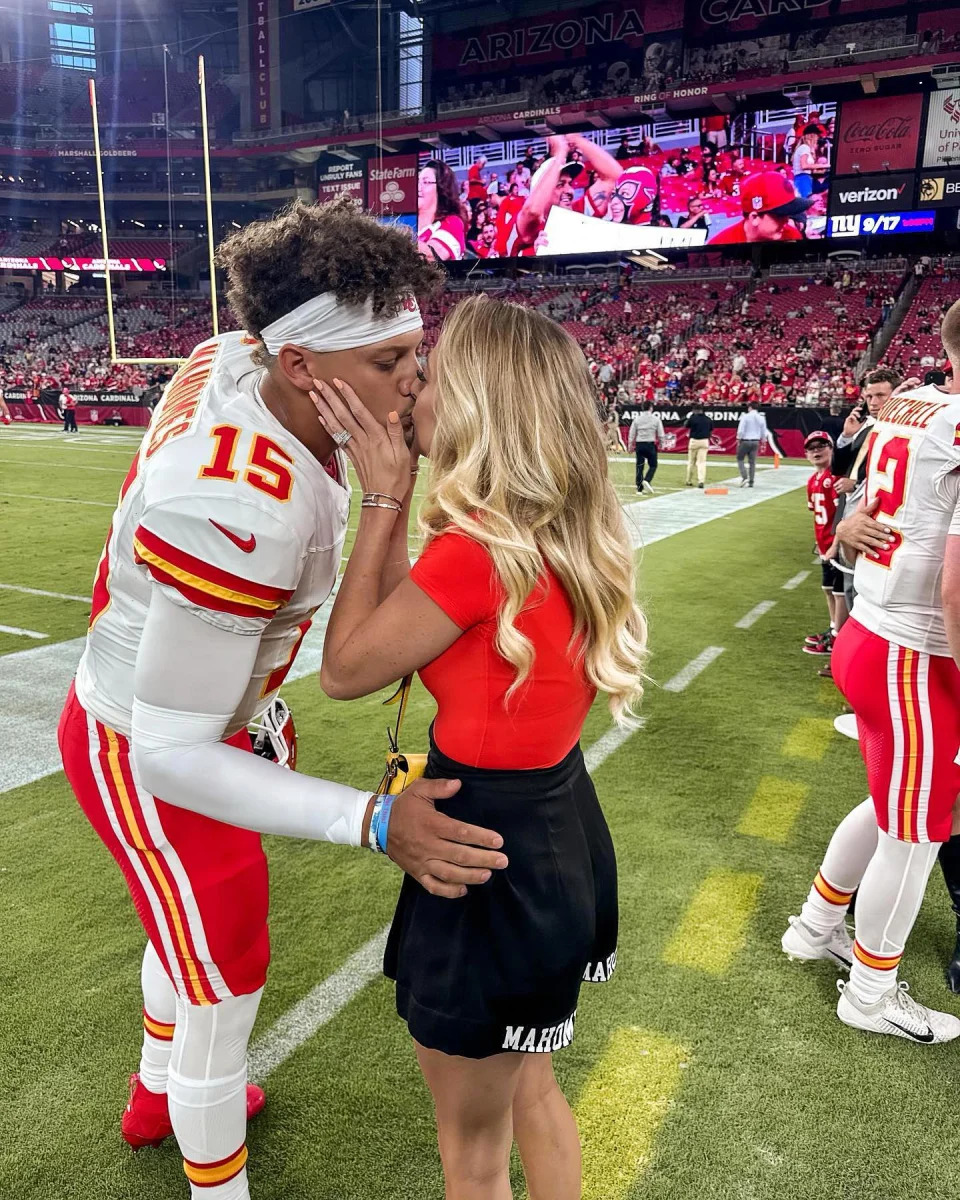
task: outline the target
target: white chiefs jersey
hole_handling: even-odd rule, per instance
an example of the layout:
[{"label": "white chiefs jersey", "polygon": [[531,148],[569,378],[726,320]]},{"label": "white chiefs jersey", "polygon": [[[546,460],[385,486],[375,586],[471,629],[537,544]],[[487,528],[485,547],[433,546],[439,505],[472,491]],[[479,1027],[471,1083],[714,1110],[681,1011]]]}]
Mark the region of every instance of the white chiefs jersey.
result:
[{"label": "white chiefs jersey", "polygon": [[856,598],[852,615],[864,626],[893,643],[930,655],[949,656],[940,592],[947,533],[960,533],[957,510],[960,499],[960,398],[931,385],[887,401],[868,439],[866,502],[881,501],[875,519],[892,529],[895,540],[891,548],[880,552],[879,561],[860,554],[855,569]]},{"label": "white chiefs jersey", "polygon": [[[263,372],[250,358],[253,340],[241,333],[229,333],[200,344],[169,383],[123,486],[94,582],[91,621],[75,684],[80,703],[101,722],[127,735],[130,731],[135,662],[152,588],[160,586],[168,597],[210,623],[233,632],[261,636],[254,672],[227,732],[232,734],[250,722],[270,701],[290,668],[315,611],[329,596],[337,578],[349,514],[349,493],[270,413],[259,397],[258,381]],[[339,478],[346,485],[346,462],[339,453],[335,459]]]}]

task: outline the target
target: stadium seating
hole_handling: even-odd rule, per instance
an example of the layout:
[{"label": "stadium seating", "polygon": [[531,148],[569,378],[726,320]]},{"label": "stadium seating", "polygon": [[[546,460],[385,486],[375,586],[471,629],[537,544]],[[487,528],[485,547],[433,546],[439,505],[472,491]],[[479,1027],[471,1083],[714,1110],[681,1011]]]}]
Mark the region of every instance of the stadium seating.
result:
[{"label": "stadium seating", "polygon": [[937,263],[934,268],[934,273],[923,279],[912,301],[904,320],[887,350],[885,362],[907,376],[922,376],[925,371],[941,366],[944,361],[940,332],[941,318],[957,297],[957,268]]},{"label": "stadium seating", "polygon": [[[770,276],[757,280],[722,269],[712,272],[675,271],[664,277],[545,280],[497,281],[485,289],[490,294],[532,306],[562,323],[583,349],[596,372],[608,361],[625,400],[647,395],[663,400],[682,377],[687,392],[708,385],[711,404],[740,403],[746,391],[731,383],[734,360],[743,355],[738,377],[747,387],[760,387],[776,368],[785,377],[775,396],[768,388],[764,398],[776,403],[827,404],[832,397],[847,395],[885,313],[884,300],[900,290],[904,271],[842,270],[838,275]],[[158,369],[110,364],[103,297],[73,295],[32,300],[0,313],[0,376],[10,379],[40,376],[48,387],[68,380],[75,387],[125,389],[156,379]],[[116,333],[120,357],[157,358],[184,356],[210,333],[209,299],[200,297],[120,296],[116,304]],[[925,279],[887,359],[908,362],[939,354],[936,316],[950,295],[950,272]],[[434,345],[446,314],[468,291],[452,285],[424,310],[425,345]],[[124,255],[164,253],[163,242],[123,238],[112,243],[112,251]],[[222,303],[219,326],[224,330],[238,327],[232,312]],[[88,253],[88,242],[79,242],[72,254]],[[90,254],[100,247],[90,240]]]}]

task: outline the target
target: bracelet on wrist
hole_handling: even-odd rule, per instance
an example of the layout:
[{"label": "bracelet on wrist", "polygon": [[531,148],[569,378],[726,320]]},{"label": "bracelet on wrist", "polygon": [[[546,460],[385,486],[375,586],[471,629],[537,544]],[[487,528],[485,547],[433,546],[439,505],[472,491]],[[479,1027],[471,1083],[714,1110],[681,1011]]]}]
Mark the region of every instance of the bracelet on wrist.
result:
[{"label": "bracelet on wrist", "polygon": [[401,499],[390,494],[383,493],[376,491],[363,493],[363,500],[376,499],[392,502],[401,506],[402,502]]},{"label": "bracelet on wrist", "polygon": [[371,815],[370,823],[368,832],[367,843],[368,848],[375,853],[381,853],[379,846],[377,834],[384,802],[386,798],[384,795],[377,795],[375,799],[374,806]]},{"label": "bracelet on wrist", "polygon": [[377,826],[377,847],[381,853],[386,854],[389,822],[395,795],[384,795]]},{"label": "bracelet on wrist", "polygon": [[378,501],[366,500],[361,500],[361,508],[378,508],[388,510],[399,514],[402,510],[400,506],[390,503]]}]

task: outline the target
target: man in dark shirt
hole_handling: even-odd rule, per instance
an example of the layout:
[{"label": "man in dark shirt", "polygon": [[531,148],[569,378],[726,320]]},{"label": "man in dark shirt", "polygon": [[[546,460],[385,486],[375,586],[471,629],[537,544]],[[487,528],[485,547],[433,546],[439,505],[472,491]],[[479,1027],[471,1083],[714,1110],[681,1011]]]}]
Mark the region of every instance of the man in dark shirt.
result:
[{"label": "man in dark shirt", "polygon": [[697,486],[703,490],[706,481],[707,455],[714,424],[704,412],[703,405],[698,403],[693,408],[684,424],[689,431],[689,444],[686,477],[686,486],[693,486],[693,476],[695,467],[698,481]]}]

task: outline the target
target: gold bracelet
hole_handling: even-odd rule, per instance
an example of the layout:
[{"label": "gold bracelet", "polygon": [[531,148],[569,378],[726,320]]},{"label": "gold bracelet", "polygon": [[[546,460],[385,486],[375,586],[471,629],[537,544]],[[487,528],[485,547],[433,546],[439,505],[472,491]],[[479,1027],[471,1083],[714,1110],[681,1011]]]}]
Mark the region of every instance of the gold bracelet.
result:
[{"label": "gold bracelet", "polygon": [[372,499],[380,499],[390,501],[398,505],[402,506],[402,501],[398,498],[389,494],[377,492],[371,492],[369,493],[364,493],[362,498],[363,500]]},{"label": "gold bracelet", "polygon": [[361,508],[377,508],[386,509],[398,513],[402,511],[400,506],[389,503],[385,503],[378,501],[363,499],[361,502]]}]

